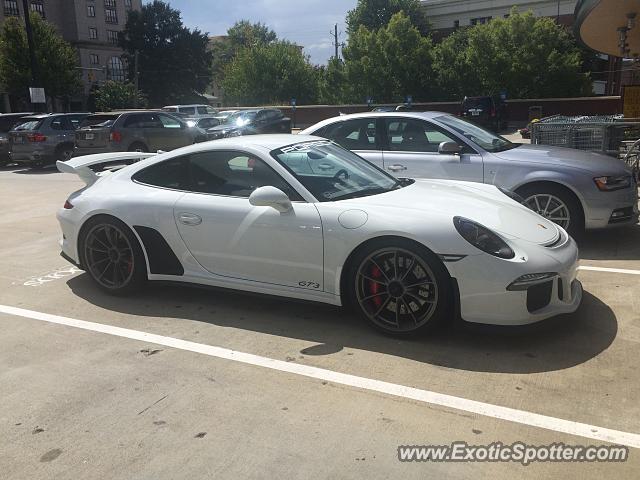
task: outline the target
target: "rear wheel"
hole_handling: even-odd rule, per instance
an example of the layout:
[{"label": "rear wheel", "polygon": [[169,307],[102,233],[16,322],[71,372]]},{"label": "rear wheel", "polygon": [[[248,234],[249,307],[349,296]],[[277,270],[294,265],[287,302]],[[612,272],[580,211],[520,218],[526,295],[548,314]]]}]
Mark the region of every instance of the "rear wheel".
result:
[{"label": "rear wheel", "polygon": [[135,152],[148,152],[148,149],[146,145],[140,142],[136,142],[129,146],[129,147],[128,151]]},{"label": "rear wheel", "polygon": [[55,160],[64,162],[72,158],[74,151],[74,146],[71,144],[60,145],[56,150],[55,155]]},{"label": "rear wheel", "polygon": [[584,231],[584,216],[581,208],[575,197],[564,189],[553,185],[532,185],[518,189],[517,193],[523,197],[525,205],[537,213],[567,230],[570,235],[577,236]]},{"label": "rear wheel", "polygon": [[91,220],[83,229],[81,240],[82,265],[100,288],[112,294],[119,295],[131,293],[143,285],[146,280],[146,265],[143,253],[135,236],[124,223],[114,218],[101,216]]},{"label": "rear wheel", "polygon": [[451,298],[450,278],[445,268],[437,257],[427,249],[410,241],[398,240],[377,242],[362,251],[354,259],[350,273],[348,294],[351,305],[374,327],[386,333],[397,335],[410,335],[430,331],[445,319],[450,308]]}]

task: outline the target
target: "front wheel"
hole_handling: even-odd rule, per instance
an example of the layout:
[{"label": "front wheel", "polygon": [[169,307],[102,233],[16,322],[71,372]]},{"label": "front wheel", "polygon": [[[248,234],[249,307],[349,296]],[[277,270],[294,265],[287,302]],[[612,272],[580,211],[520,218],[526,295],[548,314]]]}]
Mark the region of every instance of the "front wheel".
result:
[{"label": "front wheel", "polygon": [[131,293],[139,288],[146,280],[146,264],[143,253],[136,238],[129,228],[123,222],[111,217],[98,217],[91,220],[83,229],[81,240],[82,265],[99,287],[111,294],[120,295]]},{"label": "front wheel", "polygon": [[562,188],[550,185],[531,186],[523,187],[516,192],[524,198],[524,204],[532,210],[551,221],[559,225],[563,228],[572,236],[577,237],[584,231],[584,216],[577,200],[569,193]]},{"label": "front wheel", "polygon": [[391,242],[377,243],[359,253],[352,263],[350,277],[349,302],[372,326],[388,334],[405,335],[424,333],[433,329],[445,319],[450,309],[451,297],[450,277],[438,257],[424,247],[409,241],[399,239]]}]

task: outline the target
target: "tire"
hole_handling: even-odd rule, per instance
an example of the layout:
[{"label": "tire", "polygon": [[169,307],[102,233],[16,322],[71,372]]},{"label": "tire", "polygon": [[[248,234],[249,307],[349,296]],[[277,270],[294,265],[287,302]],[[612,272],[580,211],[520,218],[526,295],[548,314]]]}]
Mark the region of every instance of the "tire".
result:
[{"label": "tire", "polygon": [[140,289],[145,283],[147,279],[146,261],[138,240],[126,224],[113,217],[101,215],[90,219],[83,227],[80,235],[79,248],[81,264],[85,270],[101,290],[113,295],[128,295]]},{"label": "tire", "polygon": [[135,142],[129,146],[128,151],[133,152],[147,152],[149,151],[146,145],[140,142]]},{"label": "tire", "polygon": [[447,318],[452,306],[452,289],[450,276],[439,258],[425,247],[409,240],[397,238],[376,240],[370,243],[353,257],[348,268],[345,286],[347,304],[353,308],[372,327],[386,334],[401,336],[415,336],[425,334],[433,330]]},{"label": "tire", "polygon": [[516,193],[523,197],[527,206],[549,220],[562,226],[573,237],[579,237],[584,231],[584,215],[579,202],[572,193],[561,187],[553,185],[532,185],[519,188]]},{"label": "tire", "polygon": [[54,163],[59,160],[62,161],[66,161],[72,158],[74,152],[74,148],[73,144],[65,144],[57,147],[55,153],[55,158]]}]

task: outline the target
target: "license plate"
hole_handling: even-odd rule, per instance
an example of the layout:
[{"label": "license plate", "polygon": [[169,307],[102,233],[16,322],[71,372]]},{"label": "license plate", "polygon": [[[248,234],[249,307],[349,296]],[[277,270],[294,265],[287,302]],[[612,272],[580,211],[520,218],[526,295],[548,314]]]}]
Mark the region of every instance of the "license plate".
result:
[{"label": "license plate", "polygon": [[91,133],[87,133],[85,136],[85,139],[88,140],[93,140],[95,138],[95,134]]},{"label": "license plate", "polygon": [[478,111],[472,111],[471,114],[472,112],[472,116],[479,116],[480,114],[480,112]]}]

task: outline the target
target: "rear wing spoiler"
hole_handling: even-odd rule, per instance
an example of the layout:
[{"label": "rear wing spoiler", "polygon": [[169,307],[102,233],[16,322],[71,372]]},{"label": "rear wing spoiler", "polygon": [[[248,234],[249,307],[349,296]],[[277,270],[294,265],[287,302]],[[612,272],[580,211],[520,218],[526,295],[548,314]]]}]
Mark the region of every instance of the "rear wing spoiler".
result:
[{"label": "rear wing spoiler", "polygon": [[138,152],[115,152],[113,153],[107,153],[87,155],[73,158],[67,161],[57,161],[56,166],[59,171],[65,173],[72,173],[77,175],[89,186],[96,182],[100,178],[100,174],[96,171],[99,165],[108,164],[129,164],[137,162],[156,155],[156,153]]}]

